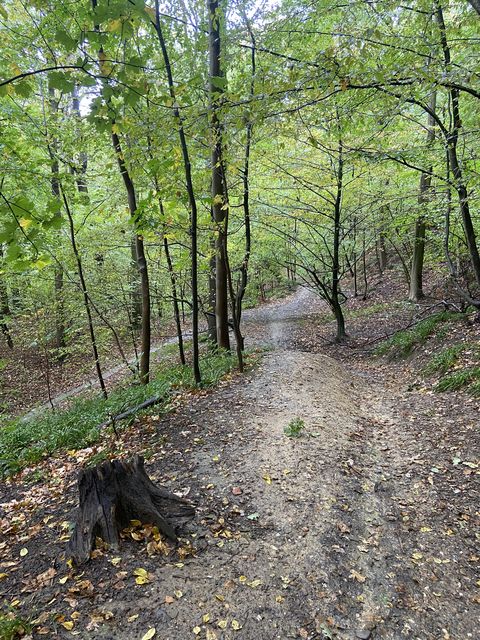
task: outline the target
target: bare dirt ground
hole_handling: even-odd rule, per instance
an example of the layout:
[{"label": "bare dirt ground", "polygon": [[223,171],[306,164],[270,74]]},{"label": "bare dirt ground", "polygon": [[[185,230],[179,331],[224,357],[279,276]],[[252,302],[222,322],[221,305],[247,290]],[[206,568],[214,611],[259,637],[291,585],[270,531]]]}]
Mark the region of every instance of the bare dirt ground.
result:
[{"label": "bare dirt ground", "polygon": [[[197,505],[197,515],[180,547],[164,555],[160,548],[148,555],[149,528],[127,532],[119,554],[100,549],[81,571],[70,570],[63,556],[76,501],[75,475],[82,462],[96,451],[70,452],[42,464],[39,482],[26,484],[27,472],[1,487],[1,536],[0,598],[21,616],[34,618],[32,637],[76,637],[126,640],[153,637],[162,640],[216,640],[359,639],[463,640],[479,638],[478,502],[478,405],[455,393],[440,397],[411,388],[404,369],[358,354],[354,339],[342,351],[328,345],[329,329],[318,327],[318,315],[325,311],[318,299],[302,288],[285,300],[245,314],[245,330],[250,342],[271,347],[255,370],[222,384],[215,392],[194,394],[166,417],[147,419],[129,429],[113,445],[117,453],[146,452],[148,471],[155,480],[191,499]],[[296,417],[306,424],[299,438],[287,438],[283,429]]]}]

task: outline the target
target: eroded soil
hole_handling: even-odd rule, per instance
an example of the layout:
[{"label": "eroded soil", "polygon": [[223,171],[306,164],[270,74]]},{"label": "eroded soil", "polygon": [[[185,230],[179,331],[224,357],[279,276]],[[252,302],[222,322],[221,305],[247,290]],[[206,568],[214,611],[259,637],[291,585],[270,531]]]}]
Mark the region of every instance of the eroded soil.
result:
[{"label": "eroded soil", "polygon": [[[130,428],[114,446],[120,453],[147,452],[149,474],[157,481],[189,497],[198,507],[188,539],[197,552],[191,556],[185,540],[178,551],[148,556],[145,539],[124,541],[119,554],[100,550],[79,573],[67,568],[63,554],[76,500],[75,477],[81,463],[92,451],[73,452],[44,463],[38,483],[25,484],[26,473],[2,486],[2,554],[0,594],[21,616],[36,619],[32,636],[128,639],[140,639],[153,627],[160,640],[183,640],[196,637],[211,640],[362,639],[462,640],[479,637],[478,566],[478,406],[458,395],[435,396],[411,388],[402,370],[368,358],[354,357],[352,349],[338,352],[341,361],[329,357],[328,334],[316,329],[316,318],[324,309],[313,295],[301,289],[286,300],[246,314],[246,331],[250,341],[270,346],[257,369],[223,384],[214,392],[194,394],[163,419],[150,418]],[[283,429],[297,417],[305,422],[299,438],[287,438]],[[134,571],[140,567],[148,573],[146,584],[136,584]]]}]

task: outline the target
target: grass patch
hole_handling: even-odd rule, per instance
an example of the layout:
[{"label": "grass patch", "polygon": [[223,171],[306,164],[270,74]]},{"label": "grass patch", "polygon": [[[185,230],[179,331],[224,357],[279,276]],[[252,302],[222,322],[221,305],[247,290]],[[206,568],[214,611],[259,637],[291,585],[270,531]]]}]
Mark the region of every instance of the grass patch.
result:
[{"label": "grass patch", "polygon": [[24,636],[29,633],[31,629],[31,625],[22,619],[16,617],[14,613],[0,613],[0,640],[16,640]]},{"label": "grass patch", "polygon": [[300,437],[305,427],[305,423],[303,419],[297,417],[291,420],[288,425],[284,428],[284,432],[287,437],[296,438]]},{"label": "grass patch", "polygon": [[398,332],[380,344],[375,351],[376,355],[388,355],[393,358],[399,358],[406,357],[418,346],[424,343],[433,334],[437,332],[440,324],[460,320],[464,318],[465,314],[445,311],[430,316],[419,322],[412,328]]},{"label": "grass patch", "polygon": [[448,347],[441,351],[433,355],[427,364],[423,369],[423,373],[426,375],[431,375],[435,373],[439,373],[444,374],[456,364],[461,354],[469,346],[464,344],[457,344]]},{"label": "grass patch", "polygon": [[[175,390],[195,388],[195,384],[191,368],[187,366],[170,365],[163,370],[160,370],[148,385],[133,384],[113,391],[107,400],[98,397],[76,399],[68,409],[53,412],[49,411],[26,420],[16,419],[0,428],[0,475],[10,475],[50,455],[57,450],[65,448],[82,448],[90,445],[99,440],[101,433],[97,426],[107,420],[110,415],[115,415],[156,395],[161,396],[163,401],[151,408],[156,414],[167,411],[170,399]],[[214,386],[227,373],[236,366],[235,356],[226,352],[218,352],[204,355],[200,362],[204,387]],[[148,409],[142,413],[148,413]]]},{"label": "grass patch", "polygon": [[480,391],[480,366],[460,370],[450,374],[441,379],[434,387],[435,391],[439,392],[452,391],[458,390],[465,387],[470,386],[469,391],[476,396]]}]

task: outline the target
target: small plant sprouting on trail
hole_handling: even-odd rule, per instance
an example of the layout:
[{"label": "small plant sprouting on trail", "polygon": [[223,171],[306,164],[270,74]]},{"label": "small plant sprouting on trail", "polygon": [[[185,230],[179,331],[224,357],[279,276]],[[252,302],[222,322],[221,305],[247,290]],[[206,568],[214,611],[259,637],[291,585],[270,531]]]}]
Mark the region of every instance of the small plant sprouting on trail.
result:
[{"label": "small plant sprouting on trail", "polygon": [[301,436],[303,431],[305,427],[305,423],[303,419],[297,417],[291,420],[288,425],[284,428],[284,432],[286,436],[292,438],[292,437],[297,438]]}]

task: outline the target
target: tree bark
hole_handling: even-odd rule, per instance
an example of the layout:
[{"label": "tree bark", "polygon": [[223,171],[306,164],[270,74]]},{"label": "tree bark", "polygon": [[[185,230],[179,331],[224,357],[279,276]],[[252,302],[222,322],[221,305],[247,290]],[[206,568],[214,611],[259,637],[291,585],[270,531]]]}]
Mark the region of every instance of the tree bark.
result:
[{"label": "tree bark", "polygon": [[[447,148],[451,167],[456,187],[463,226],[475,278],[478,286],[480,287],[480,255],[477,244],[475,232],[470,212],[468,191],[465,183],[462,169],[457,153],[458,138],[462,124],[459,107],[459,90],[452,87],[449,92],[452,114],[452,124],[447,136]],[[440,37],[444,60],[445,72],[449,72],[451,68],[451,53],[447,38],[445,23],[441,3],[436,1],[436,17],[440,32]]]},{"label": "tree bark", "polygon": [[198,325],[199,315],[198,292],[198,270],[197,225],[198,212],[193,184],[190,160],[183,122],[177,100],[171,65],[160,22],[160,11],[159,0],[155,0],[155,19],[152,23],[157,34],[164,61],[169,91],[173,104],[173,112],[174,120],[177,126],[183,160],[187,192],[190,206],[191,265],[192,313],[192,336],[193,358],[193,371],[195,380],[198,385],[201,381],[201,375],[199,363],[199,329]]},{"label": "tree bark", "polygon": [[160,532],[172,541],[177,541],[177,530],[194,516],[195,511],[192,504],[153,483],[145,471],[143,458],[136,455],[131,462],[119,460],[107,461],[96,467],[80,470],[78,481],[79,497],[79,508],[75,528],[68,545],[68,552],[78,566],[88,561],[97,535],[116,550],[119,546],[120,531],[134,519],[156,526]]},{"label": "tree bark", "polygon": [[77,269],[84,301],[84,305],[87,316],[91,345],[99,384],[104,398],[107,399],[108,396],[103,376],[101,367],[92,315],[91,311],[90,300],[84,275],[82,261],[76,241],[76,237],[73,218],[65,193],[62,191],[63,200],[69,224],[70,238],[71,243],[77,265]]},{"label": "tree bark", "polygon": [[215,225],[216,243],[216,297],[215,302],[217,337],[218,347],[230,349],[228,318],[228,278],[226,260],[227,248],[228,201],[225,180],[225,170],[223,154],[223,129],[219,115],[224,93],[223,84],[225,80],[221,63],[221,25],[223,13],[219,0],[208,0],[209,31],[210,87],[210,127],[212,139],[211,165],[212,177],[211,189],[212,197],[212,208]]},{"label": "tree bark", "polygon": [[[149,380],[150,372],[151,328],[151,308],[149,278],[143,238],[138,232],[135,232],[135,249],[136,263],[140,278],[141,290],[141,347],[139,377],[142,384],[148,384]],[[120,140],[118,135],[113,129],[115,122],[112,120],[112,141],[121,175],[127,192],[130,215],[135,226],[137,226],[137,206],[135,189],[133,181],[126,165],[122,151]]]},{"label": "tree bark", "polygon": [[[416,302],[424,297],[423,286],[423,274],[425,247],[426,227],[426,222],[424,213],[422,210],[415,223],[415,230],[412,260],[410,273],[409,300]],[[433,168],[429,167],[427,172],[421,174],[420,179],[418,202],[420,209],[424,209],[428,201],[431,187],[431,173]],[[428,113],[427,133],[426,138],[427,148],[433,144],[435,137],[435,121],[432,115]],[[430,98],[429,109],[435,113],[436,105],[436,92],[433,91]]]}]

